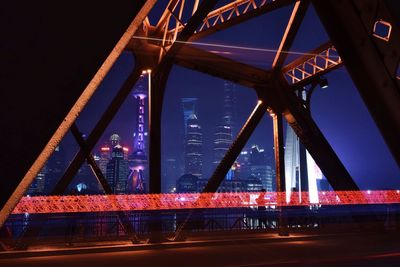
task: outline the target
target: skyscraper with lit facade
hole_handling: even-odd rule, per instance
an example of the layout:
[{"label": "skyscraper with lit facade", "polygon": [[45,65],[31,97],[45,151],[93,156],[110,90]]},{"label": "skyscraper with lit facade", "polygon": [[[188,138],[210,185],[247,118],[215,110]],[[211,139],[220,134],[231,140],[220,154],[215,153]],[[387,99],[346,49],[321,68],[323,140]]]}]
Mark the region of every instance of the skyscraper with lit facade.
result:
[{"label": "skyscraper with lit facade", "polygon": [[183,98],[181,99],[182,103],[183,112],[184,126],[184,135],[186,138],[187,122],[190,116],[194,114],[198,114],[197,111],[197,103],[198,99],[196,98]]},{"label": "skyscraper with lit facade", "polygon": [[36,177],[31,184],[27,192],[27,195],[31,196],[34,195],[43,195],[46,193],[44,192],[45,186],[45,182],[47,171],[47,169],[46,164],[37,175]]},{"label": "skyscraper with lit facade", "polygon": [[229,149],[229,148],[232,143],[232,134],[230,125],[222,124],[218,124],[215,131],[214,136],[214,142],[213,153],[214,151],[213,165],[216,167],[220,162]]},{"label": "skyscraper with lit facade", "polygon": [[185,142],[185,174],[190,174],[194,175],[199,178],[203,177],[202,176],[203,155],[202,148],[203,150],[203,145],[202,130],[197,117],[195,114],[191,114],[187,121],[186,135]]},{"label": "skyscraper with lit facade", "polygon": [[264,149],[261,148],[255,145],[251,147],[250,164],[251,175],[257,178],[261,181],[263,188],[267,190],[268,191],[274,191],[273,186],[273,174],[272,167],[267,162],[267,157]]},{"label": "skyscraper with lit facade", "polygon": [[235,110],[234,108],[236,100],[235,99],[235,86],[237,86],[233,83],[228,81],[224,81],[224,110],[223,121],[222,119],[223,124],[231,127],[231,131],[233,135],[234,134],[234,130],[236,126],[235,123]]},{"label": "skyscraper with lit facade", "polygon": [[108,183],[112,189],[114,194],[127,194],[127,180],[129,173],[129,166],[128,161],[129,160],[125,159],[123,147],[120,145],[116,145],[112,150],[111,158],[107,165],[106,174],[106,179]]},{"label": "skyscraper with lit facade", "polygon": [[[295,191],[299,192],[304,191],[309,191],[309,199],[311,203],[318,203],[318,196],[317,179],[322,179],[322,174],[315,162],[299,141],[299,139],[292,128],[288,126],[286,131],[285,152],[285,173],[286,195],[286,201],[289,202],[291,197],[291,193]],[[298,202],[302,202],[301,195],[300,193]]]},{"label": "skyscraper with lit facade", "polygon": [[[213,163],[215,169],[229,149],[233,141],[234,110],[234,84],[228,81],[224,81],[224,97],[223,114],[220,123],[216,125],[216,129],[214,134],[213,159]],[[227,180],[232,180],[234,176],[234,172],[232,168],[228,173],[226,177]]]},{"label": "skyscraper with lit facade", "polygon": [[128,179],[127,178],[128,184],[127,189],[129,193],[145,193],[145,177],[147,174],[148,159],[146,153],[145,143],[145,139],[147,134],[146,130],[147,126],[146,119],[146,100],[148,92],[147,87],[145,84],[146,79],[143,73],[133,91],[133,95],[136,103],[136,121],[133,138],[133,149],[132,154],[129,155],[129,165],[130,171]]}]

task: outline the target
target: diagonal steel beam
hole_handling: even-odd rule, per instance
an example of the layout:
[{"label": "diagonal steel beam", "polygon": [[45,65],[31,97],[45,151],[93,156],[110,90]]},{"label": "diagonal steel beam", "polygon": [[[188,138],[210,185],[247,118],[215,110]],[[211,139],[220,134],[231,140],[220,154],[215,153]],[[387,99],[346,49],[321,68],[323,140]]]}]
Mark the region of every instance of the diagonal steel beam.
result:
[{"label": "diagonal steel beam", "polygon": [[198,71],[224,79],[248,87],[253,88],[266,83],[270,77],[270,72],[242,63],[233,60],[189,45],[185,45],[176,56],[175,62],[179,65],[193,70]]},{"label": "diagonal steel beam", "polygon": [[[82,134],[79,130],[75,122],[71,127],[71,131],[80,148],[84,150],[86,154],[86,159],[99,183],[100,183],[106,195],[112,195],[113,191],[111,187],[108,183],[102,172],[96,163],[93,156],[90,151],[87,147],[86,142],[82,136]],[[117,215],[120,223],[122,227],[125,232],[133,242],[137,243],[140,239],[136,236],[134,227],[130,222],[128,217],[124,211],[117,211]]]},{"label": "diagonal steel beam", "polygon": [[[243,126],[235,140],[231,145],[229,149],[220,162],[212,175],[208,181],[202,193],[215,193],[231,167],[239,155],[243,148],[261,120],[267,109],[267,105],[264,101],[259,100],[256,106],[251,114]],[[189,221],[194,211],[191,210],[176,231],[173,239],[174,241],[183,239],[183,233],[186,229]],[[204,203],[208,203],[210,195],[206,195],[206,198],[201,194],[198,201]]]},{"label": "diagonal steel beam", "polygon": [[277,52],[272,65],[272,68],[278,70],[282,67],[288,54],[287,52],[289,51],[291,47],[305,15],[308,9],[310,2],[309,0],[304,0],[295,3],[291,16],[289,20]]},{"label": "diagonal steel beam", "polygon": [[[92,151],[94,147],[111,121],[129,94],[142,73],[142,68],[139,63],[128,77],[108,107],[105,111],[100,119],[95,126],[93,130],[90,134],[86,142],[86,148],[88,151]],[[59,195],[64,193],[68,186],[86,158],[86,154],[85,150],[81,148],[75,156],[62,177],[58,182],[53,190],[51,194],[55,195]]]},{"label": "diagonal steel beam", "polygon": [[267,105],[264,101],[260,100],[256,106],[251,114],[243,126],[234,142],[232,144],[229,149],[220,162],[212,175],[209,180],[202,193],[212,193],[216,192],[219,186],[225,177],[227,173],[239,155],[243,148],[261,120],[267,109]]},{"label": "diagonal steel beam", "polygon": [[171,15],[171,12],[174,11],[178,4],[180,0],[170,0],[163,13],[160,18],[155,27],[155,32],[158,33],[162,32],[163,28],[165,24],[168,20]]},{"label": "diagonal steel beam", "polygon": [[[98,167],[90,150],[87,149],[86,142],[83,138],[81,133],[78,128],[74,122],[70,129],[75,139],[82,150],[86,153],[86,157],[87,161],[99,183],[100,183],[104,191],[108,195],[112,195],[113,193],[112,189],[105,178],[99,167]],[[28,225],[26,229],[20,236],[15,246],[20,248],[28,246],[39,234],[43,228],[43,225],[36,225],[32,226]],[[125,232],[134,243],[137,243],[139,240],[132,225],[129,221],[129,219],[123,211],[117,211],[117,215],[120,223],[122,227]],[[42,221],[47,221],[48,215],[44,217],[40,217]]]},{"label": "diagonal steel beam", "polygon": [[277,87],[280,90],[275,90],[274,95],[279,97],[279,108],[282,110],[284,117],[295,132],[304,146],[309,152],[320,168],[335,191],[352,190],[359,190],[359,189],[346,169],[312,118],[311,115],[303,105],[303,104],[291,88],[288,86],[283,77],[282,76]]},{"label": "diagonal steel beam", "polygon": [[[378,127],[396,162],[400,166],[400,90],[400,29],[383,0],[350,0],[346,1],[324,0],[313,0],[313,4],[326,30],[339,53],[345,63],[346,67],[371,115]],[[374,27],[386,27],[386,32],[374,32]]]}]

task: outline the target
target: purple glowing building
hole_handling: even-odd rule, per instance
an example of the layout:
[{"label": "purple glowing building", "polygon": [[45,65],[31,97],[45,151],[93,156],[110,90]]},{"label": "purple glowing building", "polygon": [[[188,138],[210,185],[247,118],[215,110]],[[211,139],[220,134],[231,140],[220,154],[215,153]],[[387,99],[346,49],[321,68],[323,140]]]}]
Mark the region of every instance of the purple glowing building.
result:
[{"label": "purple glowing building", "polygon": [[145,177],[147,170],[148,161],[145,148],[145,140],[147,135],[146,128],[146,100],[148,92],[146,84],[146,74],[142,74],[142,75],[138,82],[133,91],[133,95],[135,99],[136,103],[136,122],[133,137],[133,152],[129,157],[129,161],[130,173],[128,179],[128,184],[127,188],[129,192],[128,193],[145,193]]}]

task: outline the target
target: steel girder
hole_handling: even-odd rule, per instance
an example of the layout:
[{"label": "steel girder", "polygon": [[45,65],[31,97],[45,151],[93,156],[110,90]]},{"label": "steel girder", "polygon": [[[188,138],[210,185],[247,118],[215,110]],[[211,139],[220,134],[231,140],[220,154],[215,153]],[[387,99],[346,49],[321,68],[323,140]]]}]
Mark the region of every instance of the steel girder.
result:
[{"label": "steel girder", "polygon": [[185,45],[176,56],[175,63],[183,67],[211,75],[251,88],[265,84],[270,79],[271,73],[253,66],[241,63],[195,47],[190,45]]},{"label": "steel girder", "polygon": [[[398,25],[394,22],[384,0],[350,0],[346,1],[328,0],[314,0],[313,4],[332,41],[340,54],[353,80],[369,111],[376,123],[394,158],[400,166],[400,90],[399,64],[400,60],[400,33]],[[373,30],[377,27],[386,27],[386,31],[380,32]]]}]

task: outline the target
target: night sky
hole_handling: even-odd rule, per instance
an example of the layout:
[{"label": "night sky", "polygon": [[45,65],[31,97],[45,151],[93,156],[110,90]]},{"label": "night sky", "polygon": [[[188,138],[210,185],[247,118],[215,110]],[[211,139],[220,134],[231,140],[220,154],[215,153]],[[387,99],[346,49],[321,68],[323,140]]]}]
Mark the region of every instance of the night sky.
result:
[{"label": "night sky", "polygon": [[[329,88],[316,90],[311,101],[312,116],[358,185],[363,189],[379,189],[400,188],[400,171],[348,74],[344,66],[326,75],[329,81]],[[222,116],[223,90],[223,80],[176,66],[172,71],[168,82],[163,111],[163,155],[178,158],[183,151],[181,142],[183,127],[183,117],[181,103],[181,97],[198,97],[198,117],[203,130],[205,161],[204,177],[209,177],[212,172],[211,166],[213,134],[216,125]],[[206,43],[270,50],[277,49],[291,11],[290,6],[256,18],[198,41]],[[133,67],[134,59],[130,53],[124,52],[104,81],[87,107],[76,122],[84,133],[89,133],[101,114]],[[329,40],[312,6],[310,6],[291,51],[296,52],[307,52]],[[100,144],[114,132],[120,133],[125,145],[132,147],[132,136],[135,119],[133,97],[129,97],[121,108],[118,114],[106,131]],[[222,52],[227,56],[239,61],[265,69],[269,69],[275,56],[274,52],[258,51],[201,45],[202,49]],[[257,102],[256,96],[252,89],[236,86],[235,94],[238,100],[236,106],[236,130],[243,124]],[[257,144],[263,147],[272,154],[272,121],[269,116],[265,116],[247,145]],[[160,1],[150,16],[150,20],[153,25],[165,1]],[[73,154],[74,141],[69,135],[66,139],[69,149],[69,154]],[[299,55],[293,54],[288,57],[288,62]]]}]

